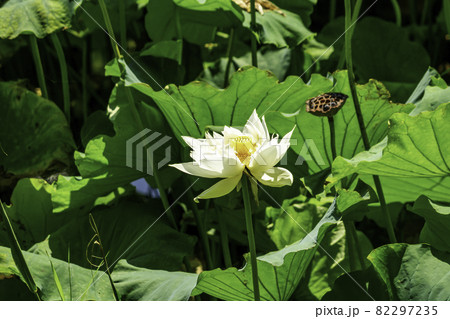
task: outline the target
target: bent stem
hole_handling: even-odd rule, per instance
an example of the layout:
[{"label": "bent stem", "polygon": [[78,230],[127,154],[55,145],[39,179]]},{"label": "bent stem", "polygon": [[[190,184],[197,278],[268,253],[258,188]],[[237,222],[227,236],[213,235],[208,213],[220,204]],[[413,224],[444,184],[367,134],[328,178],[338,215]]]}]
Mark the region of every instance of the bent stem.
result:
[{"label": "bent stem", "polygon": [[32,293],[36,296],[39,301],[41,300],[38,292],[38,288],[32,276],[24,257],[19,243],[10,221],[6,211],[1,200],[0,201],[0,216],[4,223],[5,229],[8,236],[8,240],[11,248],[11,254],[15,263],[23,278],[27,286]]},{"label": "bent stem", "polygon": [[260,301],[259,280],[257,266],[256,249],[253,226],[250,193],[248,183],[249,183],[248,178],[245,174],[241,179],[242,187],[242,192],[244,203],[246,224],[250,255],[252,273],[252,277],[254,294],[254,301]]},{"label": "bent stem", "polygon": [[[352,62],[351,39],[352,32],[347,32],[345,35],[345,55],[348,72],[348,78],[357,118],[364,146],[366,150],[370,150],[370,144],[365,126],[363,117],[356,90],[355,79]],[[382,186],[378,176],[373,175],[377,194],[379,199],[382,212],[387,223],[387,230],[391,244],[397,242],[392,222],[384,197]],[[345,26],[347,30],[351,24],[351,7],[350,0],[345,0]]]},{"label": "bent stem", "polygon": [[63,49],[60,42],[58,35],[56,33],[52,33],[50,36],[56,52],[58,59],[60,67],[63,92],[63,98],[64,112],[67,120],[70,124],[70,93],[68,73],[67,69],[67,65]]},{"label": "bent stem", "polygon": [[391,0],[392,5],[394,10],[396,21],[396,25],[400,27],[401,27],[402,21],[402,19],[400,7],[397,1],[398,0]]},{"label": "bent stem", "polygon": [[33,58],[36,69],[37,77],[39,86],[40,86],[41,91],[44,98],[48,99],[48,93],[45,80],[43,68],[42,63],[40,56],[37,40],[35,36],[34,35],[30,35],[29,40],[30,38],[30,45]]},{"label": "bent stem", "polygon": [[250,27],[251,31],[251,48],[252,60],[252,64],[254,67],[258,67],[257,56],[256,32],[256,17],[255,0],[251,0],[250,2],[250,6],[251,12],[250,11],[251,17]]}]

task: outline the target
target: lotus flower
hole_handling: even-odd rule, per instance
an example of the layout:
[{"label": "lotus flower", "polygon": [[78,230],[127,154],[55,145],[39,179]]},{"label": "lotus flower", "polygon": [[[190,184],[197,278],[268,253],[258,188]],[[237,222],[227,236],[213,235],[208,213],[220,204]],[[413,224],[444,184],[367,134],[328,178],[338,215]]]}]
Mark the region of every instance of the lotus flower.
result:
[{"label": "lotus flower", "polygon": [[190,175],[208,178],[224,178],[195,198],[194,200],[220,197],[229,193],[236,187],[240,188],[240,181],[244,173],[250,176],[253,194],[257,188],[256,180],[266,186],[279,187],[293,184],[293,176],[289,170],[279,167],[274,167],[282,158],[290,146],[290,140],[293,130],[285,135],[279,143],[277,135],[270,137],[264,117],[260,120],[255,109],[242,131],[235,128],[225,126],[222,135],[214,131],[212,135],[206,132],[205,139],[197,139],[190,137],[183,137],[184,141],[192,148],[191,155],[194,162],[190,162],[170,165]]}]

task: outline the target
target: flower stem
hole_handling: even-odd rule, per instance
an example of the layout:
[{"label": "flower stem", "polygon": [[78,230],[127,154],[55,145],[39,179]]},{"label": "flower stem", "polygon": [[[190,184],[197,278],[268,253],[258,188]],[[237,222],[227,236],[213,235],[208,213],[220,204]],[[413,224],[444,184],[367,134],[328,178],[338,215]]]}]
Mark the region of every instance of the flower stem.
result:
[{"label": "flower stem", "polygon": [[256,17],[255,0],[251,0],[250,3],[250,7],[251,13],[250,11],[251,17],[250,27],[251,33],[251,48],[252,60],[252,64],[254,67],[258,67],[257,57],[257,53],[256,32]]},{"label": "flower stem", "polygon": [[120,38],[120,43],[122,48],[125,49],[127,44],[126,33],[126,10],[125,6],[126,2],[124,1],[119,1],[119,18]]},{"label": "flower stem", "polygon": [[63,49],[60,42],[58,35],[56,33],[52,33],[50,36],[57,55],[60,67],[62,84],[63,94],[63,98],[64,112],[67,120],[70,124],[70,93],[68,73],[67,69],[67,65]]},{"label": "flower stem", "polygon": [[119,60],[121,57],[120,51],[115,38],[114,32],[109,16],[106,5],[104,0],[98,0],[99,3],[108,33],[114,53],[115,57]]},{"label": "flower stem", "polygon": [[47,99],[48,99],[48,93],[45,80],[43,68],[40,56],[37,40],[35,36],[34,35],[30,35],[29,40],[30,38],[30,45],[33,58],[35,64],[38,82],[39,85],[42,93],[42,96]]},{"label": "flower stem", "polygon": [[188,200],[191,206],[197,226],[203,250],[205,255],[206,263],[208,269],[213,269],[213,264],[209,242],[206,232],[204,224],[199,213],[197,205],[194,201],[194,197],[191,189],[190,188],[187,192]]},{"label": "flower stem", "polygon": [[220,235],[222,248],[225,267],[228,268],[232,267],[231,255],[230,252],[228,240],[228,233],[226,224],[223,215],[223,211],[216,208],[216,212],[218,220],[219,226]]},{"label": "flower stem", "polygon": [[409,0],[408,3],[410,13],[411,23],[411,24],[415,25],[417,24],[416,13],[416,4],[415,6],[416,0]]},{"label": "flower stem", "polygon": [[184,70],[182,65],[183,59],[183,34],[181,24],[180,12],[180,8],[177,6],[175,6],[175,19],[176,33],[176,37],[179,42],[177,62],[177,84],[182,85],[184,80]]},{"label": "flower stem", "polygon": [[336,0],[331,0],[330,2],[329,17],[329,21],[331,21],[335,19],[336,13]]},{"label": "flower stem", "polygon": [[153,177],[155,181],[157,187],[159,191],[160,197],[163,204],[164,209],[172,226],[175,230],[178,230],[178,226],[172,213],[167,195],[163,187],[159,174],[155,160],[154,160],[152,164],[153,168]]},{"label": "flower stem", "polygon": [[36,285],[26,262],[24,257],[19,243],[3,204],[0,199],[0,216],[3,222],[6,232],[8,236],[8,240],[11,248],[11,254],[16,265],[21,274],[29,289],[37,298],[40,302],[40,298],[37,285]]},{"label": "flower stem", "polygon": [[[425,25],[427,18],[427,17],[432,11],[432,9],[433,1],[429,0],[425,0],[423,7],[421,16],[420,21],[420,25]],[[443,11],[445,12],[445,8],[444,7],[447,5],[444,3],[449,1],[443,1]],[[431,21],[430,19],[429,21]]]},{"label": "flower stem", "polygon": [[257,264],[256,253],[256,248],[254,234],[252,216],[252,212],[250,194],[248,183],[249,183],[248,178],[245,174],[241,179],[242,187],[242,191],[244,203],[245,211],[245,216],[247,232],[250,254],[251,265],[254,296],[254,301],[260,301],[259,281],[258,276]]},{"label": "flower stem", "polygon": [[336,152],[335,130],[334,121],[334,117],[330,116],[328,117],[327,117],[329,125],[330,133],[330,141],[332,156],[332,157],[333,162],[337,155]]},{"label": "flower stem", "polygon": [[229,83],[229,75],[233,57],[233,49],[234,41],[235,35],[234,37],[235,32],[234,28],[231,28],[228,41],[227,52],[227,56],[228,58],[226,67],[225,71],[224,82],[224,87],[227,87]]},{"label": "flower stem", "polygon": [[[362,0],[357,0],[357,1],[353,9],[353,11],[351,17],[352,17],[350,26],[354,24],[358,18],[362,4]],[[337,69],[343,69],[345,62],[345,56],[346,58],[345,52],[346,48],[347,47],[343,46],[338,63]],[[350,39],[352,39],[353,33],[355,29],[355,28],[348,30],[346,26],[345,25],[346,34],[346,36],[348,32]]]},{"label": "flower stem", "polygon": [[82,40],[82,69],[81,73],[82,91],[82,109],[83,121],[85,124],[87,119],[88,113],[88,95],[87,80],[88,58],[87,60],[88,55],[87,40],[88,39],[84,38]]},{"label": "flower stem", "polygon": [[402,21],[402,19],[400,7],[397,1],[398,0],[391,0],[392,5],[394,10],[396,21],[396,25],[400,27],[401,27]]},{"label": "flower stem", "polygon": [[[357,94],[353,69],[351,42],[351,36],[354,32],[347,32],[345,35],[345,55],[347,64],[349,84],[359,125],[364,146],[367,151],[371,148],[370,144],[365,126],[363,117]],[[377,175],[373,175],[377,194],[379,199],[382,212],[383,213],[387,223],[387,230],[391,244],[397,242],[392,222],[384,197],[384,195],[380,180]],[[345,0],[345,26],[347,30],[351,24],[351,7],[350,0]]]}]

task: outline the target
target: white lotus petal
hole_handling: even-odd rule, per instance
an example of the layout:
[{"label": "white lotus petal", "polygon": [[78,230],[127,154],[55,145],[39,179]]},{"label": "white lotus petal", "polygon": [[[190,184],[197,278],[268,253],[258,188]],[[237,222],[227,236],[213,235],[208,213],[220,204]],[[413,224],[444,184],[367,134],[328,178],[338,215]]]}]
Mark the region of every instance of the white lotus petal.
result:
[{"label": "white lotus petal", "polygon": [[262,123],[258,116],[256,110],[254,110],[251,116],[244,127],[243,132],[246,135],[251,135],[256,143],[263,143],[264,141],[268,141],[270,138],[264,117],[263,116],[263,121]]},{"label": "white lotus petal", "polygon": [[201,165],[203,161],[221,161],[222,155],[218,150],[209,146],[200,146],[191,152],[190,155],[193,160],[200,165]]},{"label": "white lotus petal", "polygon": [[186,162],[188,163],[172,164],[168,165],[175,168],[176,168],[181,171],[188,174],[201,177],[210,178],[223,178],[222,172],[209,169],[192,162]]},{"label": "white lotus petal", "polygon": [[242,174],[240,174],[233,177],[227,178],[222,180],[218,182],[195,198],[196,202],[199,199],[215,198],[220,197],[226,195],[232,191],[238,184],[242,176]]},{"label": "white lotus petal", "polygon": [[290,144],[290,140],[293,133],[295,129],[295,125],[294,128],[283,137],[280,143],[280,144],[287,145],[287,148],[289,148]]},{"label": "white lotus petal", "polygon": [[192,137],[186,136],[182,136],[182,138],[188,146],[194,149],[199,145],[205,144],[207,143],[205,139],[196,139]]},{"label": "white lotus petal", "polygon": [[189,174],[210,178],[220,177],[225,178],[231,177],[241,173],[245,169],[245,165],[240,162],[233,151],[222,153],[218,152],[210,147],[202,146],[191,152],[191,156],[195,162],[172,165],[178,169]]},{"label": "white lotus petal", "polygon": [[260,146],[252,157],[248,168],[252,171],[253,170],[263,171],[267,169],[271,168],[277,164],[280,158],[281,148],[277,142],[273,140],[267,142]]},{"label": "white lotus petal", "polygon": [[245,168],[245,164],[244,166],[237,158],[232,158],[222,157],[220,161],[219,160],[211,161],[203,161],[202,160],[201,165],[209,169],[214,170],[220,172],[221,176],[226,177],[230,177],[243,172]]},{"label": "white lotus petal", "polygon": [[279,167],[273,167],[257,175],[252,172],[253,176],[261,183],[268,186],[275,187],[290,186],[293,182],[293,176],[289,170]]},{"label": "white lotus petal", "polygon": [[292,135],[294,129],[293,129],[283,137],[279,144],[276,137],[260,146],[252,157],[249,167],[252,171],[253,170],[263,171],[272,167],[276,165],[283,157],[289,148],[290,146],[290,139]]},{"label": "white lotus petal", "polygon": [[206,139],[210,146],[222,147],[224,143],[224,141],[223,136],[215,132],[214,131],[212,136],[210,133],[206,133],[205,135]]},{"label": "white lotus petal", "polygon": [[245,136],[242,132],[236,129],[231,127],[225,126],[223,131],[222,132],[225,144],[229,144],[229,140],[233,139],[237,138],[235,137]]}]

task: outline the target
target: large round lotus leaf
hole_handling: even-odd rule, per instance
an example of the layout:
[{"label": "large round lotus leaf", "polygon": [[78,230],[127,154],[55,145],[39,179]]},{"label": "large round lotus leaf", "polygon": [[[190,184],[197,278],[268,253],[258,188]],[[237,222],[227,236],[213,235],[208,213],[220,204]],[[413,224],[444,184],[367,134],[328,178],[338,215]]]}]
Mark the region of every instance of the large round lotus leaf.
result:
[{"label": "large round lotus leaf", "polygon": [[71,131],[61,110],[52,102],[39,96],[11,82],[2,82],[0,86],[0,181],[0,186],[4,186],[13,178],[39,175],[59,164],[67,165],[70,161],[75,147]]},{"label": "large round lotus leaf", "polygon": [[71,18],[80,1],[58,0],[8,0],[0,9],[0,38],[9,39],[13,39],[22,34],[34,34],[37,38],[42,38],[49,34],[61,29],[71,27]]}]

